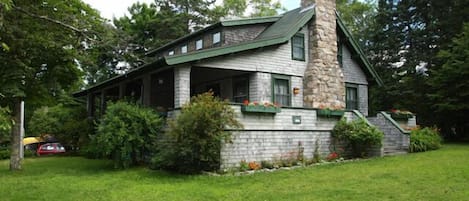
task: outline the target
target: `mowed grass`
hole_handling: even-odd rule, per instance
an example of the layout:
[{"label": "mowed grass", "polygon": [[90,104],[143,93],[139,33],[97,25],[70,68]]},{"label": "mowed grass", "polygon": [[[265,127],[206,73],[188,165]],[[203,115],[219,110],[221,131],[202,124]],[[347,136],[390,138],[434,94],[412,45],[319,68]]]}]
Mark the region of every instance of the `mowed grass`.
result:
[{"label": "mowed grass", "polygon": [[258,201],[271,200],[422,200],[469,200],[469,145],[457,144],[452,144],[435,151],[336,164],[331,164],[271,172],[257,173],[251,175],[235,176],[231,175],[215,176],[200,175],[190,176],[172,174],[160,171],[153,171],[146,168],[133,168],[129,170],[113,170],[111,161],[85,159],[78,157],[50,157],[26,159],[24,163],[24,170],[17,172],[8,172],[8,160],[0,161],[0,200],[4,201],[13,200],[58,200],[62,201],[71,200],[195,200],[254,200]]}]

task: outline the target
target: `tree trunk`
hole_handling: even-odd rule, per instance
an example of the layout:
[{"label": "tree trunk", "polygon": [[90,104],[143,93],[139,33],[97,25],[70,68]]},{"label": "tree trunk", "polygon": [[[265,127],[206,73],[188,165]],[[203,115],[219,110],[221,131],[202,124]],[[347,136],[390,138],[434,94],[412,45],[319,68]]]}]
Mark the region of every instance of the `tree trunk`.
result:
[{"label": "tree trunk", "polygon": [[12,125],[11,134],[11,147],[10,166],[10,171],[21,170],[22,168],[21,164],[22,160],[20,155],[21,143],[20,139],[21,131],[21,100],[20,98],[16,98],[13,105],[12,112],[14,124]]}]

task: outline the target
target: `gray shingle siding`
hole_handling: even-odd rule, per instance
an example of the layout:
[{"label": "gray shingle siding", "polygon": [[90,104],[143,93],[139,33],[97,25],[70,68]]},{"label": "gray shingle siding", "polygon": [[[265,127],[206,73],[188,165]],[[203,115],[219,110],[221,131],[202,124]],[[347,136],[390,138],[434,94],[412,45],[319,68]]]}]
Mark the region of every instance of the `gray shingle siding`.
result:
[{"label": "gray shingle siding", "polygon": [[342,45],[342,66],[344,74],[345,82],[355,84],[358,86],[358,102],[359,100],[358,107],[359,111],[366,116],[368,115],[368,84],[366,75],[360,67],[358,63],[352,58],[352,55],[348,48],[344,45]]},{"label": "gray shingle siding", "polygon": [[236,26],[230,27],[226,27],[223,29],[224,41],[223,40],[224,45],[230,45],[242,42],[249,41],[254,39],[267,28],[267,24],[256,24],[252,25]]}]

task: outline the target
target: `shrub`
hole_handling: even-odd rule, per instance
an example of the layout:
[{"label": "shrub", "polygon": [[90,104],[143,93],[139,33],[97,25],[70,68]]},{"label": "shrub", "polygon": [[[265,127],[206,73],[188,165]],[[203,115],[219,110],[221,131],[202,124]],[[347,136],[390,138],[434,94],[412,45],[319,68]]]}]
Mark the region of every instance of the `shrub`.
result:
[{"label": "shrub", "polygon": [[410,138],[410,142],[409,151],[412,152],[424,152],[430,150],[435,150],[440,148],[441,146],[442,139],[439,132],[437,128],[429,128],[428,127],[421,129],[419,128],[411,131]]},{"label": "shrub", "polygon": [[356,157],[363,157],[366,153],[367,149],[374,145],[381,145],[384,134],[375,127],[367,124],[364,119],[355,120],[351,122],[347,122],[345,116],[335,125],[332,131],[332,136],[340,141],[344,141],[350,146],[352,150],[352,154]]},{"label": "shrub", "polygon": [[10,159],[10,149],[8,148],[0,148],[0,160],[6,159]]},{"label": "shrub", "polygon": [[261,161],[261,166],[262,168],[273,169],[274,167],[274,165],[269,161]]},{"label": "shrub", "polygon": [[202,171],[209,171],[218,170],[220,166],[220,153],[223,141],[226,143],[231,141],[231,132],[225,130],[228,128],[239,128],[243,126],[235,119],[235,115],[233,109],[229,106],[227,101],[222,101],[218,98],[213,96],[213,93],[208,92],[191,98],[191,101],[183,106],[181,112],[174,120],[169,122],[169,128],[165,134],[165,142],[158,146],[156,155],[153,159],[154,168],[160,168],[172,170],[183,173],[196,173]]},{"label": "shrub", "polygon": [[114,103],[109,103],[106,112],[103,116],[98,127],[97,132],[92,144],[96,146],[94,150],[103,157],[111,157],[114,162],[114,168],[127,168],[130,166],[144,161],[145,154],[149,154],[149,150],[155,143],[157,134],[161,131],[163,121],[155,111],[149,108],[145,108],[126,102],[118,102]]},{"label": "shrub", "polygon": [[35,136],[39,136],[45,134],[51,134],[66,147],[68,153],[88,143],[89,139],[89,135],[92,131],[93,125],[87,118],[87,113],[83,104],[74,102],[68,102],[66,105],[60,104],[50,107],[42,107],[35,110],[28,125],[28,134]]},{"label": "shrub", "polygon": [[0,144],[3,142],[9,141],[11,125],[12,122],[9,115],[10,112],[8,108],[6,108],[0,107]]},{"label": "shrub", "polygon": [[249,170],[249,166],[247,162],[245,160],[241,160],[240,163],[239,169],[241,172]]}]

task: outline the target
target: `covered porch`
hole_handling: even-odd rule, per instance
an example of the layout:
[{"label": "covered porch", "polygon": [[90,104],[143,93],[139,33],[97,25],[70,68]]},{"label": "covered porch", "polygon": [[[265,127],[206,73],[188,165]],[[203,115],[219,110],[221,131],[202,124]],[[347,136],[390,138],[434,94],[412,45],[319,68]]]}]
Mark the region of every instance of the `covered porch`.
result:
[{"label": "covered porch", "polygon": [[88,116],[95,118],[99,118],[105,111],[108,101],[127,100],[145,106],[152,108],[162,114],[181,108],[183,104],[190,100],[192,96],[206,92],[211,91],[217,96],[232,103],[241,103],[246,100],[250,100],[251,96],[256,93],[256,89],[250,83],[254,82],[256,73],[245,71],[185,66],[177,66],[175,67],[152,71],[147,72],[143,74],[123,77],[113,82],[108,82],[93,87],[81,93],[86,96],[87,100]]}]

